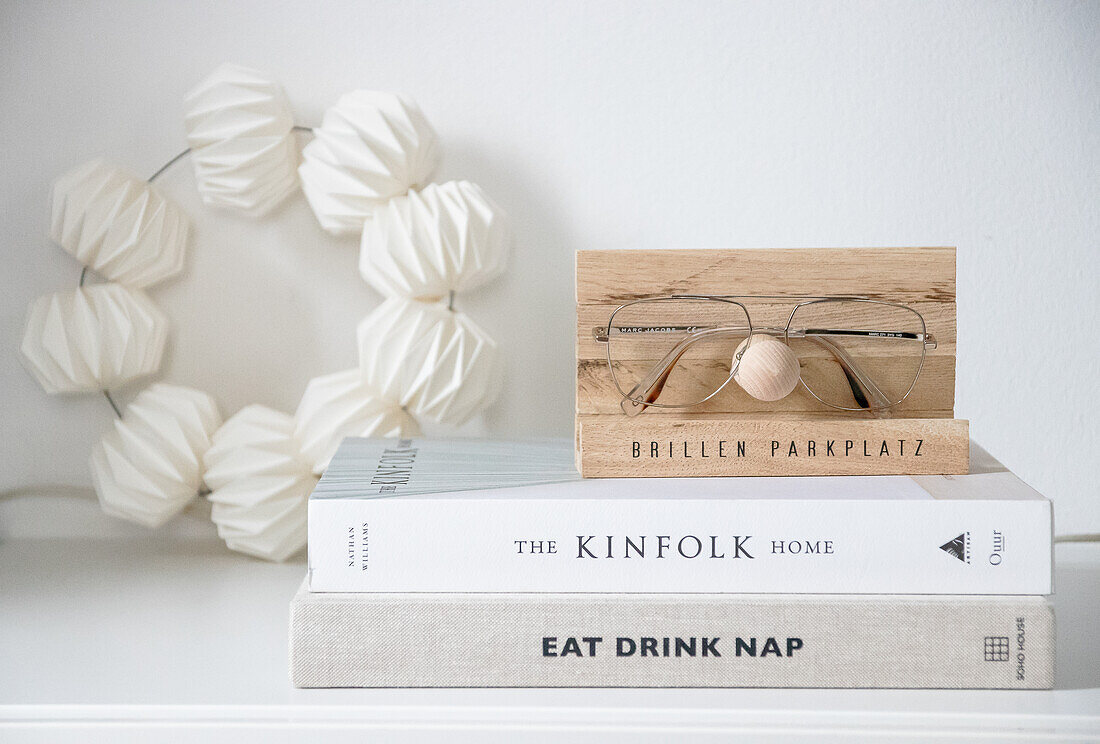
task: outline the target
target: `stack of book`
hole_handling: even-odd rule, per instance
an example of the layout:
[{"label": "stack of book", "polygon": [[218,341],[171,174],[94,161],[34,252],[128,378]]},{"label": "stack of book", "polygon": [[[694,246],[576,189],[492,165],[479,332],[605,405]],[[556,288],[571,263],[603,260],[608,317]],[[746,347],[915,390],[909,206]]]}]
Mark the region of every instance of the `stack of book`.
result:
[{"label": "stack of book", "polygon": [[348,440],[341,447],[309,501],[309,576],[290,606],[291,678],[299,687],[776,687],[1049,688],[1053,683],[1052,540],[1052,504],[1002,467],[976,456],[972,474],[964,476],[651,479],[581,479],[575,472],[571,440]]}]

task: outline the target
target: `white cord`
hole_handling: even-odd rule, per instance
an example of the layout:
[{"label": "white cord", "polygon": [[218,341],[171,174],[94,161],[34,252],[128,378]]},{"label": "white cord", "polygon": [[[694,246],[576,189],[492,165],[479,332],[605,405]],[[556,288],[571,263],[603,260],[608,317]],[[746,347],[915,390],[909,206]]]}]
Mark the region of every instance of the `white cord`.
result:
[{"label": "white cord", "polygon": [[1100,533],[1094,533],[1090,534],[1072,534],[1055,536],[1054,543],[1077,543],[1100,542]]}]

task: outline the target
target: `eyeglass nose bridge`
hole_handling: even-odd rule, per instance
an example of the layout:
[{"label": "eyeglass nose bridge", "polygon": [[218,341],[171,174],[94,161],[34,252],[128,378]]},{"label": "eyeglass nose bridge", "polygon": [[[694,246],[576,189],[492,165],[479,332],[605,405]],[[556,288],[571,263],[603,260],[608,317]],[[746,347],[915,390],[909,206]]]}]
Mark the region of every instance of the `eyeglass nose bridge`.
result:
[{"label": "eyeglass nose bridge", "polygon": [[[785,336],[786,330],[781,328],[773,327],[754,327],[752,330],[752,336],[763,335],[769,336],[785,342]],[[743,344],[735,351],[734,358],[735,362],[739,363],[748,347],[747,344]]]}]

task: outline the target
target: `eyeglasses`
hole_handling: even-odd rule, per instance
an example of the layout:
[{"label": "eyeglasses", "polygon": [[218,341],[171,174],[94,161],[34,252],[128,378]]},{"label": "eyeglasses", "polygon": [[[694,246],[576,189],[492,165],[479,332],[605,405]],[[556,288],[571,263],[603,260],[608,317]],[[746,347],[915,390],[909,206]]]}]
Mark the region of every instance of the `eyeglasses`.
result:
[{"label": "eyeglasses", "polygon": [[[790,393],[800,383],[813,398],[828,407],[848,411],[882,411],[898,405],[911,393],[923,366],[926,350],[936,348],[935,338],[928,333],[923,315],[908,306],[860,297],[803,297],[679,295],[641,299],[624,304],[613,310],[606,326],[593,328],[594,340],[607,345],[607,361],[615,384],[623,398],[621,408],[629,415],[636,415],[649,407],[690,408],[712,399],[733,379],[754,398],[776,401]],[[743,301],[795,301],[784,327],[754,326]]]}]

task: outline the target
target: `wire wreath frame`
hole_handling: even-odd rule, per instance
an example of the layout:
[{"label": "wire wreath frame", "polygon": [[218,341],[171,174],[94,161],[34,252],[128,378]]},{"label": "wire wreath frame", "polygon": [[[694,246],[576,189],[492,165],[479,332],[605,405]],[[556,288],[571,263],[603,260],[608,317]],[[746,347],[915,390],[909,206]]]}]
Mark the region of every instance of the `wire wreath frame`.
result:
[{"label": "wire wreath frame", "polygon": [[[419,432],[419,419],[460,426],[494,400],[502,383],[498,344],[454,305],[455,294],[496,279],[505,269],[511,238],[505,214],[477,185],[464,181],[436,184],[428,180],[440,156],[435,134],[415,103],[396,94],[357,90],[342,97],[315,128],[295,124],[282,89],[259,71],[224,64],[187,95],[188,145],[144,181],[100,159],[86,163],[58,179],[53,190],[51,237],[83,264],[76,290],[39,297],[31,306],[20,352],[25,366],[49,394],[101,392],[117,419],[94,447],[89,463],[100,507],[109,514],[154,528],[161,526],[200,496],[207,496],[218,533],[230,549],[268,560],[284,561],[306,545],[306,498],[345,436],[411,436]],[[125,407],[119,406],[110,390],[158,371],[168,333],[167,320],[142,290],[181,271],[189,239],[187,217],[154,187],[159,177],[190,155],[205,204],[260,217],[301,187],[322,228],[334,234],[360,234],[360,274],[387,299],[358,325],[359,367],[311,379],[293,416],[258,405],[248,405],[223,422],[215,400],[203,391],[157,382],[144,389]],[[299,149],[297,134],[312,133],[313,140]]]}]

